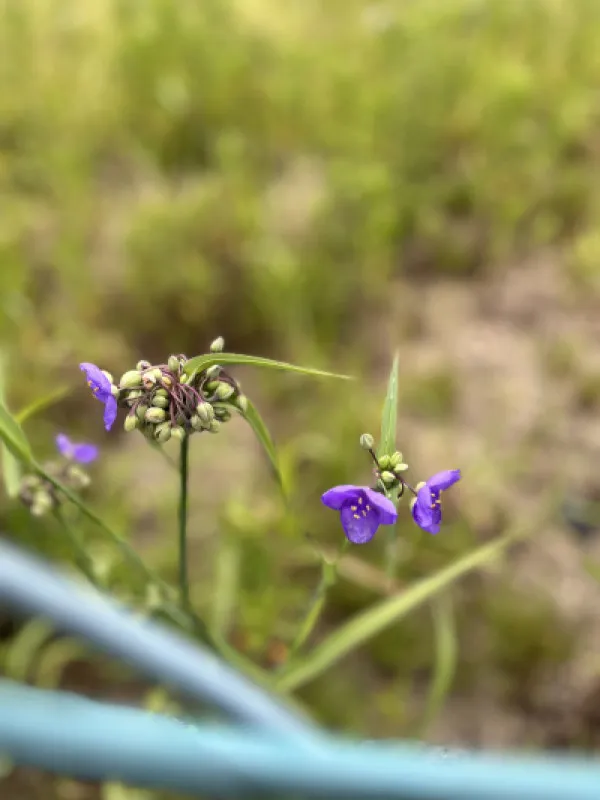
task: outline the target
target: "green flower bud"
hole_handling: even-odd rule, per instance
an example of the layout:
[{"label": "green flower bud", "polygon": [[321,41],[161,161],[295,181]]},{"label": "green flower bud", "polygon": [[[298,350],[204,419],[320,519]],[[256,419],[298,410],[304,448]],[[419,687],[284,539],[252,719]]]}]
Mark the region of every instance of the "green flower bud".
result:
[{"label": "green flower bud", "polygon": [[188,384],[191,380],[191,376],[185,373],[183,373],[180,377],[179,379],[180,383],[184,384]]},{"label": "green flower bud", "polygon": [[68,470],[67,476],[69,484],[76,489],[82,489],[88,487],[91,482],[89,475],[81,468],[75,465],[71,465]]},{"label": "green flower bud", "polygon": [[210,433],[218,433],[220,429],[221,425],[221,423],[216,420],[213,420],[210,424],[209,428],[208,429]]},{"label": "green flower bud", "polygon": [[141,360],[137,362],[136,366],[136,370],[140,371],[144,371],[151,368],[151,366],[152,366],[150,362],[145,360]]},{"label": "green flower bud", "polygon": [[30,511],[33,516],[40,517],[47,513],[52,508],[54,504],[52,496],[47,492],[43,490],[39,490],[34,496]]},{"label": "green flower bud", "polygon": [[390,464],[389,466],[393,469],[399,464],[402,462],[402,453],[396,450],[390,458]]},{"label": "green flower bud", "polygon": [[128,388],[136,388],[142,385],[142,376],[140,370],[131,370],[126,372],[122,375],[120,380],[119,385],[121,389]]},{"label": "green flower bud", "polygon": [[197,407],[197,414],[201,421],[207,425],[214,419],[215,413],[213,407],[210,403],[206,402],[200,402]]},{"label": "green flower bud", "polygon": [[390,486],[397,482],[396,476],[392,472],[386,471],[381,472],[381,479],[386,486]]},{"label": "green flower bud", "polygon": [[383,470],[387,470],[390,466],[390,458],[388,455],[384,455],[378,458],[379,469]]},{"label": "green flower bud", "polygon": [[171,438],[181,441],[186,437],[186,433],[183,427],[179,426],[171,427]]},{"label": "green flower bud", "polygon": [[168,360],[167,364],[170,371],[176,374],[178,374],[181,366],[179,358],[175,355],[171,355]]},{"label": "green flower bud", "polygon": [[145,419],[145,415],[148,409],[148,404],[140,403],[136,408],[135,414],[140,422],[143,422]]},{"label": "green flower bud", "polygon": [[360,436],[359,442],[362,448],[368,451],[372,450],[374,447],[375,441],[374,443],[374,438],[370,433],[365,433]]},{"label": "green flower bud", "polygon": [[212,393],[216,390],[220,382],[212,380],[205,384],[205,388],[207,392]]},{"label": "green flower bud", "polygon": [[131,390],[126,393],[126,403],[130,408],[137,400],[143,396],[143,392],[140,390]]},{"label": "green flower bud", "polygon": [[171,437],[171,426],[169,422],[165,422],[156,426],[154,433],[154,437],[158,442],[163,443],[167,442]]},{"label": "green flower bud", "polygon": [[205,425],[201,419],[198,415],[193,415],[190,419],[190,424],[194,431],[201,431],[205,429]]},{"label": "green flower bud", "polygon": [[220,336],[212,342],[210,346],[210,352],[216,353],[217,352],[222,352],[225,344],[223,336]]},{"label": "green flower bud", "polygon": [[234,388],[228,384],[223,382],[219,382],[215,390],[216,398],[222,401],[228,400],[235,392]]},{"label": "green flower bud", "polygon": [[111,395],[116,398],[118,399],[121,391],[119,387],[114,384],[111,384]]},{"label": "green flower bud", "polygon": [[168,398],[169,394],[167,390],[163,388],[157,388],[154,392],[154,397],[158,396]]},{"label": "green flower bud", "polygon": [[393,470],[396,475],[400,475],[400,474],[408,469],[408,465],[405,463],[400,463],[395,466],[394,466]]},{"label": "green flower bud", "polygon": [[235,405],[242,413],[246,413],[248,406],[248,400],[246,396],[240,393],[233,401]]},{"label": "green flower bud", "polygon": [[124,421],[124,428],[126,432],[132,432],[138,427],[139,421],[137,414],[139,411],[139,407],[134,414],[128,414]]},{"label": "green flower bud", "polygon": [[226,408],[221,406],[215,407],[215,417],[219,420],[223,422],[229,421],[231,418],[231,412]]},{"label": "green flower bud", "polygon": [[166,409],[169,407],[169,399],[160,395],[155,394],[152,400],[152,406],[157,408]]},{"label": "green flower bud", "polygon": [[154,424],[158,424],[164,421],[166,417],[165,411],[161,408],[151,407],[146,412],[144,418],[147,423]]}]

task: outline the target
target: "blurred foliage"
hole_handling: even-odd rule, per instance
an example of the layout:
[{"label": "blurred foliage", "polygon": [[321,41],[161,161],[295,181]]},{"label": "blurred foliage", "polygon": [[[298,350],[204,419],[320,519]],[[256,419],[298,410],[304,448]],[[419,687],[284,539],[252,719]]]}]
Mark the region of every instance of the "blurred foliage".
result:
[{"label": "blurred foliage", "polygon": [[[22,408],[64,383],[77,386],[79,360],[93,361],[118,374],[140,358],[162,359],[171,352],[201,353],[215,335],[223,334],[230,349],[362,375],[352,389],[293,376],[241,374],[242,382],[274,428],[292,497],[292,515],[287,515],[243,425],[195,449],[194,603],[258,659],[268,664],[272,640],[290,641],[320,575],[307,533],[330,548],[340,543],[337,519],[316,500],[331,484],[368,481],[368,465],[357,441],[364,429],[376,432],[390,354],[400,346],[400,364],[421,327],[420,304],[427,286],[439,279],[478,283],[510,261],[551,246],[561,251],[569,285],[590,297],[600,288],[598,106],[600,5],[594,0],[423,0],[416,2],[228,0],[101,0],[85,4],[71,0],[5,0],[0,6],[0,338],[9,362],[8,398],[13,409]],[[49,453],[57,426],[101,442],[105,451],[90,498],[167,578],[175,577],[173,523],[177,482],[166,464],[130,439],[104,438],[99,409],[82,387],[24,424],[41,457]],[[302,692],[322,720],[366,733],[404,734],[419,711],[434,650],[425,608],[366,646],[361,653]],[[572,656],[572,645],[550,600],[516,602],[510,582],[493,574],[457,592],[458,673],[480,683],[493,674],[513,686]],[[397,578],[402,584],[442,566],[484,537],[502,532],[513,511],[495,490],[501,476],[515,468],[490,455],[480,463],[473,457],[462,516],[449,498],[444,536],[426,538],[414,529],[405,508],[397,530],[402,544]],[[416,461],[409,423],[432,426],[433,434],[456,423],[458,380],[449,368],[401,372],[399,446]],[[382,541],[360,550],[354,577],[335,587],[324,630],[385,592]],[[68,546],[49,522],[35,522],[5,497],[0,504],[1,527],[52,558],[73,561]],[[541,357],[549,372],[576,382],[576,400],[587,413],[598,412],[598,372],[581,369],[570,345],[548,340]],[[93,529],[80,528],[123,598],[135,599],[127,571]],[[471,648],[469,626],[476,608],[484,611],[483,646]],[[238,594],[225,610],[213,600],[222,574]],[[393,305],[396,282],[410,292],[401,312]],[[123,797],[120,787],[107,787],[105,798]],[[234,546],[234,573],[223,568]],[[67,645],[49,660],[60,664]]]}]

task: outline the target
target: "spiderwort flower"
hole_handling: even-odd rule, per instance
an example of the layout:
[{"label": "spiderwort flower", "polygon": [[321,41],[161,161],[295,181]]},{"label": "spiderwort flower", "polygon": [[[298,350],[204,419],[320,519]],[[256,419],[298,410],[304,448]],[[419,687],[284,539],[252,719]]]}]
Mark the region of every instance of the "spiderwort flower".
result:
[{"label": "spiderwort flower", "polygon": [[117,416],[117,402],[115,398],[112,394],[112,386],[110,381],[98,366],[85,362],[80,364],[80,369],[86,374],[88,385],[92,390],[94,396],[104,404],[104,424],[106,430],[110,430]]},{"label": "spiderwort flower", "polygon": [[369,488],[351,485],[340,485],[329,490],[322,495],[322,501],[327,507],[340,511],[341,522],[347,539],[354,544],[363,544],[368,542],[373,538],[380,524],[393,524],[397,518],[397,512],[393,503],[382,494]]},{"label": "spiderwort flower", "polygon": [[434,534],[439,532],[442,519],[441,502],[440,496],[442,491],[446,490],[462,477],[459,469],[442,471],[430,478],[418,489],[416,497],[412,505],[412,512],[413,518],[417,525],[427,532]]},{"label": "spiderwort flower", "polygon": [[98,449],[95,445],[84,443],[73,443],[66,435],[61,433],[57,435],[55,440],[57,449],[61,455],[70,460],[83,464],[90,463],[96,459],[98,455]]}]

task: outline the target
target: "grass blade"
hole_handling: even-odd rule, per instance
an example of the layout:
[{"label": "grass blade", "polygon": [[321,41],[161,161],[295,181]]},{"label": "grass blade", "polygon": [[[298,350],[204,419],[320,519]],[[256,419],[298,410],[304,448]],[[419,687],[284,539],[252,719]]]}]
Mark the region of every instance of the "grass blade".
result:
[{"label": "grass blade", "polygon": [[419,732],[419,739],[424,739],[428,729],[442,709],[445,700],[450,690],[455,676],[457,663],[457,644],[454,611],[450,593],[446,593],[433,599],[431,605],[435,642],[435,657],[433,675],[425,709]]},{"label": "grass blade", "polygon": [[19,424],[22,424],[31,417],[58,402],[68,395],[71,390],[70,386],[64,385],[58,387],[48,394],[37,399],[32,402],[15,414],[15,418]]},{"label": "grass blade", "polygon": [[317,377],[324,377],[348,380],[353,380],[350,376],[342,375],[310,368],[299,367],[288,363],[255,356],[229,353],[215,353],[202,355],[189,359],[184,368],[184,372],[188,375],[203,371],[214,365],[244,365],[262,367],[296,373]]},{"label": "grass blade", "polygon": [[382,411],[381,424],[381,430],[379,446],[377,453],[379,457],[385,454],[392,455],[396,448],[397,408],[398,410],[398,370],[399,354],[396,352],[389,375],[387,391]]},{"label": "grass blade", "polygon": [[265,423],[253,403],[248,398],[248,403],[247,408],[243,415],[244,419],[248,422],[261,446],[266,454],[272,469],[273,474],[285,499],[287,499],[287,495],[276,449],[273,440]]}]

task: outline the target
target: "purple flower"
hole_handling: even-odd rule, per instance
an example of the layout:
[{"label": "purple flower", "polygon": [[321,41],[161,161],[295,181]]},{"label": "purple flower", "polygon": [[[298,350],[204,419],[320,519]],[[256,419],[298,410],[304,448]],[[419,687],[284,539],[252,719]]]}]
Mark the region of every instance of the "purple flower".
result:
[{"label": "purple flower", "polygon": [[417,495],[412,507],[413,518],[417,525],[427,532],[434,534],[439,533],[442,516],[440,494],[462,478],[460,470],[445,470],[428,479],[422,487],[418,490]]},{"label": "purple flower", "polygon": [[383,495],[369,488],[351,485],[342,485],[333,488],[324,493],[321,498],[323,503],[330,508],[340,511],[341,522],[347,539],[354,544],[364,544],[371,540],[381,524],[393,524],[397,518],[397,512],[393,503]]},{"label": "purple flower", "polygon": [[92,390],[94,396],[104,404],[104,424],[106,430],[110,430],[117,416],[117,402],[112,394],[110,381],[98,366],[85,362],[80,364],[80,369],[86,374],[88,385]]},{"label": "purple flower", "polygon": [[98,451],[97,447],[91,444],[83,443],[74,443],[64,434],[57,434],[55,442],[58,450],[65,458],[84,464],[90,463],[96,459],[98,455]]}]

